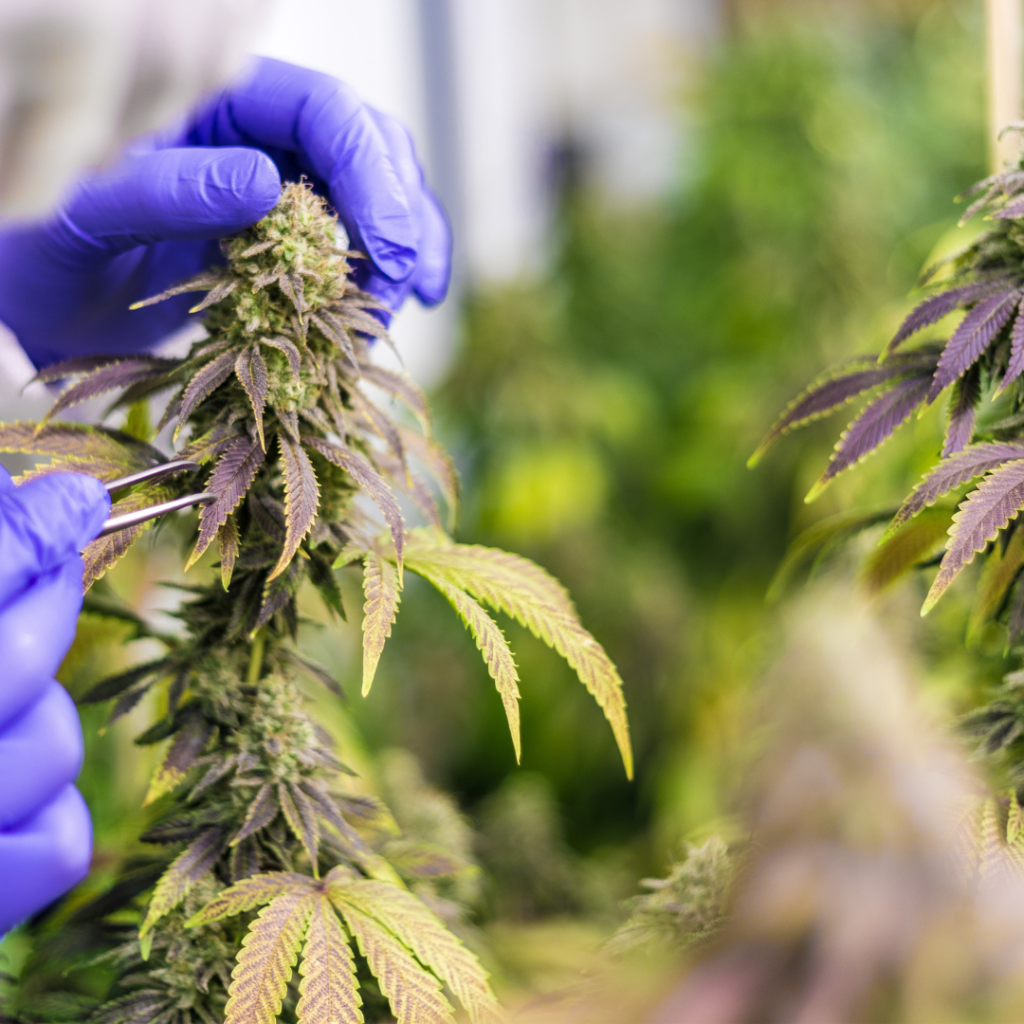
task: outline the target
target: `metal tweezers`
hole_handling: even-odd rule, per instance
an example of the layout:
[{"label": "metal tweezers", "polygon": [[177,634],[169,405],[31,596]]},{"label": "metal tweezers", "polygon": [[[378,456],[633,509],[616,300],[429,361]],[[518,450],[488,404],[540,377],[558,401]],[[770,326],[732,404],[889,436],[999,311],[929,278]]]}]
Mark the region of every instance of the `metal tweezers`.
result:
[{"label": "metal tweezers", "polygon": [[[109,518],[105,522],[99,536],[105,536],[143,523],[168,513],[176,511],[198,504],[208,504],[217,500],[217,496],[209,492],[188,495],[155,505]],[[107,490],[111,495],[115,492],[145,481],[159,479],[183,471],[194,471],[200,468],[199,464],[188,460],[174,460],[110,481],[105,484]]]}]

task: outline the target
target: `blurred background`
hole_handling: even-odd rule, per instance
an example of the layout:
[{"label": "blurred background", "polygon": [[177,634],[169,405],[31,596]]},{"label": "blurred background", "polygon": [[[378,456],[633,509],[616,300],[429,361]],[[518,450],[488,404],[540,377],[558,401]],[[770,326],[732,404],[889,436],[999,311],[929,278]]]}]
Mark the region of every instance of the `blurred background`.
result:
[{"label": "blurred background", "polygon": [[[863,471],[841,480],[812,507],[802,503],[840,430],[834,421],[785,442],[752,472],[744,464],[782,406],[825,366],[853,354],[879,351],[907,310],[918,273],[936,247],[955,244],[958,210],[952,198],[986,172],[983,0],[374,0],[281,0],[257,39],[256,51],[330,72],[353,83],[368,101],[406,120],[456,227],[457,275],[452,297],[439,311],[404,310],[394,332],[410,373],[431,392],[441,438],[454,454],[464,483],[459,540],[505,547],[533,558],[566,582],[586,623],[622,670],[637,758],[636,782],[625,781],[610,732],[590,698],[553,652],[506,622],[522,675],[523,763],[516,766],[501,704],[472,643],[442,597],[411,580],[369,699],[358,697],[360,592],[347,580],[348,625],[310,624],[303,643],[342,678],[350,704],[330,711],[394,805],[436,799],[447,840],[480,869],[458,898],[505,990],[522,1004],[579,981],[593,954],[626,918],[643,876],[666,877],[693,846],[737,839],[736,796],[760,720],[755,685],[780,654],[786,602],[765,597],[792,538],[839,510],[894,506],[936,457],[943,431],[938,407],[904,429]],[[999,642],[977,636],[964,646],[968,604],[955,593],[922,623],[920,583],[912,579],[875,603],[891,640],[916,667],[925,703],[945,721],[971,707],[1008,666]],[[131,827],[146,770],[128,729],[90,739],[95,751],[83,783],[95,808],[100,846],[113,858]],[[152,581],[174,575],[178,552],[129,559],[111,582],[136,602],[158,604]],[[120,653],[118,636],[96,622],[73,651],[64,675],[76,687]],[[852,557],[829,570],[855,588]],[[310,618],[325,619],[311,597]]]}]

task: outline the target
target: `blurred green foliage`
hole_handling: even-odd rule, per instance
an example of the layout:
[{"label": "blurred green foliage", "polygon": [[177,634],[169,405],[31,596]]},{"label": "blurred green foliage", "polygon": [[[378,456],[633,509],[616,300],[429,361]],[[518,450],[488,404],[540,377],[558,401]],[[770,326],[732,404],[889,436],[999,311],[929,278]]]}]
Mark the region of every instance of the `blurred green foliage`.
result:
[{"label": "blurred green foliage", "polygon": [[[812,509],[800,500],[822,468],[838,427],[825,423],[799,442],[787,442],[751,474],[744,462],[783,404],[825,365],[855,352],[878,351],[909,304],[908,294],[926,257],[957,222],[952,197],[984,172],[981,23],[978,4],[934,3],[909,13],[883,8],[802,8],[798,18],[777,12],[738,26],[698,76],[701,88],[687,99],[695,124],[687,172],[676,196],[650,209],[615,210],[584,180],[564,194],[557,249],[545,281],[470,296],[459,357],[437,403],[445,439],[458,457],[467,496],[460,539],[517,549],[544,564],[568,584],[587,624],[616,660],[625,678],[638,759],[638,783],[623,780],[608,730],[555,658],[512,626],[523,682],[523,766],[550,780],[571,846],[621,868],[612,850],[626,848],[633,868],[662,870],[683,837],[702,838],[726,809],[744,740],[740,715],[747,691],[773,648],[773,613],[763,602],[771,577],[795,532],[838,509],[894,504],[936,454],[941,430],[937,412],[908,427],[867,472],[842,480]],[[409,592],[371,699],[352,708],[372,745],[397,743],[417,752],[429,775],[471,808],[516,784],[499,701],[439,598]],[[962,609],[951,608],[940,622],[962,631]]]}]

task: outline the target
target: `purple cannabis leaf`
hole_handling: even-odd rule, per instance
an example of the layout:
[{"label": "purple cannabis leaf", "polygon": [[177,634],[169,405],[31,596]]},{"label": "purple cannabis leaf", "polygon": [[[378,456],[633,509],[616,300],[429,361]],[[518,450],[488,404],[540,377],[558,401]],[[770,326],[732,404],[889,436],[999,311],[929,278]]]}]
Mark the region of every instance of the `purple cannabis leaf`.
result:
[{"label": "purple cannabis leaf", "polygon": [[303,539],[313,526],[319,503],[319,488],[313,467],[301,444],[296,444],[282,433],[278,435],[284,471],[285,495],[285,518],[286,536],[279,560],[268,578],[268,582],[281,575],[291,562]]},{"label": "purple cannabis leaf", "polygon": [[922,481],[906,500],[892,521],[887,534],[891,534],[920,511],[946,494],[972,479],[990,471],[1009,461],[1024,459],[1024,443],[984,443],[971,446],[939,463]]},{"label": "purple cannabis leaf", "polygon": [[1016,517],[1024,506],[1024,458],[1004,463],[983,480],[979,487],[970,493],[954,517],[946,553],[922,609],[922,615],[930,610],[964,567],[972,561],[976,553],[983,550],[1010,521]]},{"label": "purple cannabis leaf", "polygon": [[266,448],[263,424],[263,415],[268,392],[268,379],[265,363],[257,345],[253,345],[241,350],[234,365],[236,376],[249,398],[257,431],[262,447]]},{"label": "purple cannabis leaf", "polygon": [[865,458],[890,436],[926,399],[931,382],[929,377],[914,376],[898,382],[867,406],[842,434],[826,471],[807,496],[806,501],[813,501],[839,473]]},{"label": "purple cannabis leaf", "polygon": [[180,409],[178,413],[178,423],[177,434],[190,417],[195,408],[230,376],[235,367],[236,357],[234,352],[228,351],[219,355],[204,366],[191,378],[182,396]]},{"label": "purple cannabis leaf", "polygon": [[931,402],[946,387],[973,365],[1012,316],[1021,298],[1021,290],[1015,290],[990,296],[980,301],[967,315],[947,343],[940,359],[928,397]]},{"label": "purple cannabis leaf", "polygon": [[91,372],[77,383],[66,389],[45,415],[41,422],[45,423],[64,410],[88,399],[116,389],[122,389],[141,381],[159,377],[178,365],[178,360],[166,360],[149,357],[134,357],[106,363]]},{"label": "purple cannabis leaf", "polygon": [[938,321],[959,307],[989,296],[995,291],[1005,291],[1005,286],[1010,283],[1010,278],[1003,277],[992,280],[978,281],[931,296],[918,305],[907,317],[889,344],[888,351],[892,352],[908,338],[925,327]]},{"label": "purple cannabis leaf", "polygon": [[1018,306],[1016,318],[1011,329],[1011,351],[1006,371],[1000,384],[997,393],[1001,392],[1024,372],[1024,297]]},{"label": "purple cannabis leaf", "polygon": [[977,408],[981,395],[981,380],[976,366],[956,382],[950,404],[948,425],[941,457],[945,458],[966,448],[972,439],[976,417]]},{"label": "purple cannabis leaf", "polygon": [[186,565],[186,570],[192,566],[213,541],[231,513],[244,498],[265,458],[265,453],[259,440],[241,436],[233,439],[220,457],[207,484],[207,489],[218,496],[216,501],[203,507],[200,513],[200,528],[196,546]]}]

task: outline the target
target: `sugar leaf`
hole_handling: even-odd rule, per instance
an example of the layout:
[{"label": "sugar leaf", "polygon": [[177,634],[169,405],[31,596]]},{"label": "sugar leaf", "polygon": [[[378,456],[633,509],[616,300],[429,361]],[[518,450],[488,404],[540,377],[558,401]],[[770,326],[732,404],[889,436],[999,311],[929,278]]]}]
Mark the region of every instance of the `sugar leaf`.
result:
[{"label": "sugar leaf", "polygon": [[252,409],[254,421],[261,445],[265,450],[266,446],[264,434],[263,415],[268,393],[268,380],[266,366],[262,355],[255,344],[244,349],[238,354],[235,364],[236,377],[249,398]]},{"label": "sugar leaf", "polygon": [[278,437],[284,468],[286,537],[280,557],[268,578],[268,582],[275,579],[287,568],[307,533],[311,530],[316,517],[319,500],[319,489],[314,469],[303,447],[280,433]]},{"label": "sugar leaf", "polygon": [[216,863],[224,849],[223,832],[218,828],[209,828],[198,837],[170,864],[157,883],[140,931],[140,936],[145,936],[153,927],[159,919],[175,907],[188,895],[194,883],[204,876]]}]

